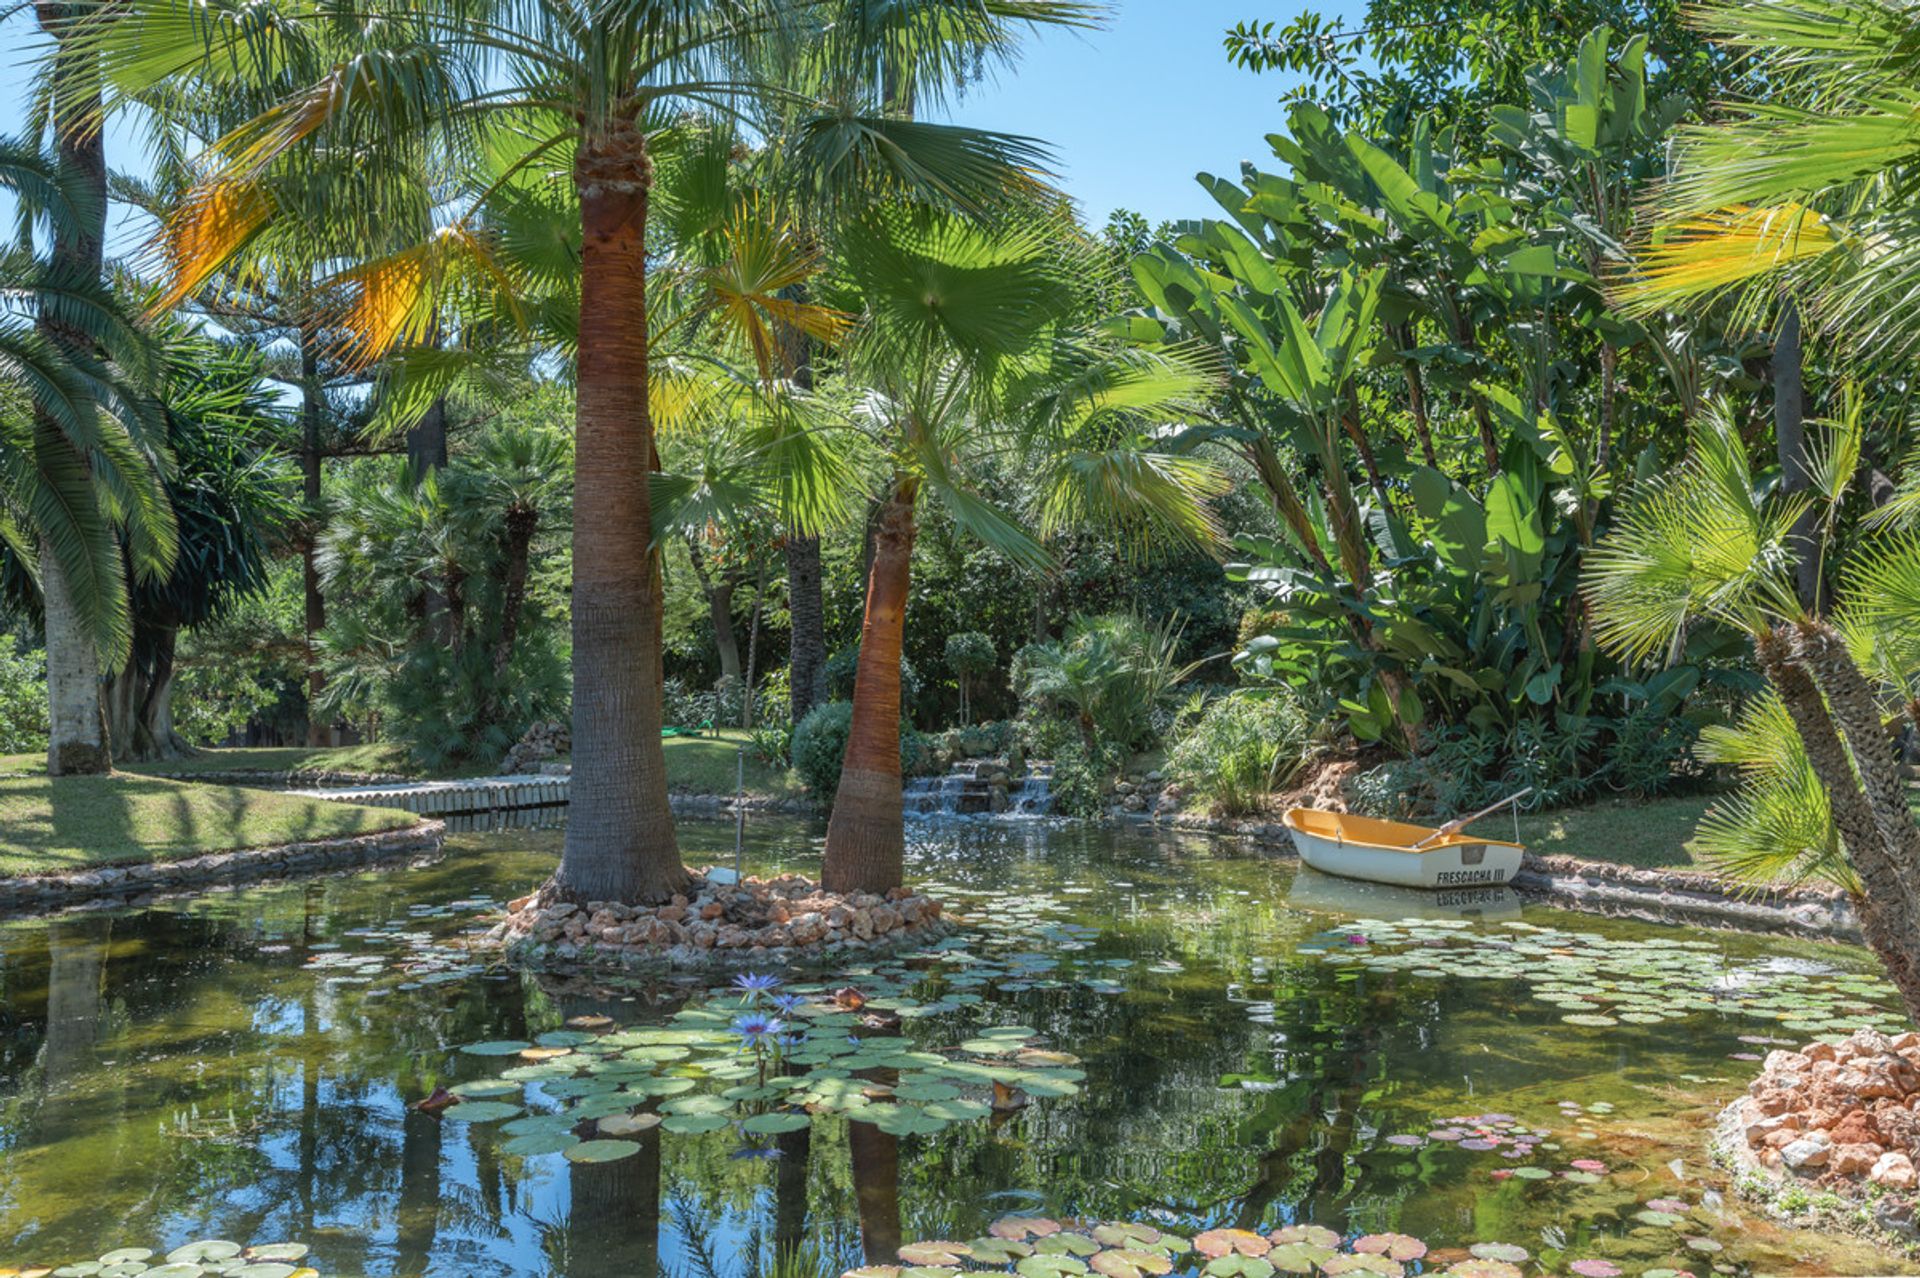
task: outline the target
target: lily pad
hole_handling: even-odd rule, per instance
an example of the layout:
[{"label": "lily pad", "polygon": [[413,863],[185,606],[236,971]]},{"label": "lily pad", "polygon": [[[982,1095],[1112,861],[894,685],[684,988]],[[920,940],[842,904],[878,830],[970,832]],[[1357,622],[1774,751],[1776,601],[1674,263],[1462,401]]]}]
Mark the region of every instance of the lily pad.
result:
[{"label": "lily pad", "polygon": [[1366,1234],[1352,1244],[1355,1253],[1383,1255],[1392,1260],[1403,1262],[1416,1260],[1425,1256],[1428,1249],[1426,1243],[1417,1238],[1397,1233]]},{"label": "lily pad", "polygon": [[499,1040],[469,1044],[458,1049],[463,1053],[476,1056],[495,1057],[514,1056],[533,1046],[530,1042],[514,1040]]},{"label": "lily pad", "polygon": [[1221,1258],[1235,1253],[1250,1257],[1264,1256],[1273,1246],[1272,1241],[1263,1235],[1240,1229],[1213,1229],[1196,1235],[1192,1241],[1193,1249],[1210,1258]]},{"label": "lily pad", "polygon": [[567,1149],[564,1156],[571,1161],[579,1163],[604,1163],[620,1160],[638,1153],[641,1147],[637,1142],[613,1139],[596,1139],[581,1142]]},{"label": "lily pad", "polygon": [[503,1152],[517,1156],[534,1156],[564,1152],[581,1143],[581,1138],[570,1131],[538,1132],[514,1137],[500,1145]]}]

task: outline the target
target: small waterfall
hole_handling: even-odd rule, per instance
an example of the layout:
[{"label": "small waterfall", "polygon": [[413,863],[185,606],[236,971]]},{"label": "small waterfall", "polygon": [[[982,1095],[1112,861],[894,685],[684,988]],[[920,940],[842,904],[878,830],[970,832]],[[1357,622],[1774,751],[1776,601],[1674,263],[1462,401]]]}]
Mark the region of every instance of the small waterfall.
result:
[{"label": "small waterfall", "polygon": [[1045,816],[1051,812],[1051,763],[1031,763],[1022,776],[1012,777],[1006,763],[994,758],[957,761],[945,775],[910,779],[903,789],[903,807],[906,815],[936,818],[965,817],[999,818]]}]

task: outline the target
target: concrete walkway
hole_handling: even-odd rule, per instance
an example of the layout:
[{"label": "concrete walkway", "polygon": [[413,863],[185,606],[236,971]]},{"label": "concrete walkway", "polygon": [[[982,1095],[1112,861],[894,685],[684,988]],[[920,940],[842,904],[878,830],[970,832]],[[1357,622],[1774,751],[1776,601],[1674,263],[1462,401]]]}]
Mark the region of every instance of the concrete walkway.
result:
[{"label": "concrete walkway", "polygon": [[298,789],[289,793],[318,800],[401,809],[423,815],[479,813],[568,804],[570,777],[541,775],[422,781],[408,783]]}]

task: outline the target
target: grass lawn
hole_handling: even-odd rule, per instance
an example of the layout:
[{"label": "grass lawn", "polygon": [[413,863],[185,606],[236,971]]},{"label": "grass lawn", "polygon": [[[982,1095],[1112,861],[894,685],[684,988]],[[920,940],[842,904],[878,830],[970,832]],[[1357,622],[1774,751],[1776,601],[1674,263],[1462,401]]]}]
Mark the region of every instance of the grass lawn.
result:
[{"label": "grass lawn", "polygon": [[[1621,798],[1578,807],[1520,815],[1520,840],[1538,854],[1562,854],[1644,868],[1709,869],[1699,861],[1690,843],[1697,823],[1716,797],[1708,793],[1649,800]],[[1512,817],[1502,813],[1475,824],[1475,831],[1489,837],[1512,837]]]},{"label": "grass lawn", "polygon": [[[390,742],[331,748],[216,748],[185,759],[125,765],[126,772],[188,776],[197,773],[236,771],[291,772],[319,771],[408,776],[428,775],[410,761],[402,748]],[[736,753],[750,741],[748,732],[728,728],[715,735],[667,738],[663,743],[671,788],[694,793],[732,794],[736,787]],[[769,768],[748,755],[744,779],[749,794],[781,798],[801,796],[805,790],[790,770]],[[0,755],[0,773],[43,774],[46,762],[43,754]],[[492,768],[468,767],[437,775],[470,776],[491,774]]]},{"label": "grass lawn", "polygon": [[258,789],[200,784],[127,774],[100,777],[26,778],[0,779],[0,875],[51,872],[117,864],[168,861],[213,852],[364,833],[407,826],[418,820],[406,812],[315,801]]},{"label": "grass lawn", "polygon": [[[737,766],[736,759],[741,747],[749,744],[749,733],[738,729],[721,729],[718,735],[667,738],[663,743],[670,788],[678,791],[713,794],[731,794],[736,790]],[[783,798],[801,797],[805,789],[790,769],[774,769],[756,760],[750,749],[746,756],[744,782],[749,795]]]}]

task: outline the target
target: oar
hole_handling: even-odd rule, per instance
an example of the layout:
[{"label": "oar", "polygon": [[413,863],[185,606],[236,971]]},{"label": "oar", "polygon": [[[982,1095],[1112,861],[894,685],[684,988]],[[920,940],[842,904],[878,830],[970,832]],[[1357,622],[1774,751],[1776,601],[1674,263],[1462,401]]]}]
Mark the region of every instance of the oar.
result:
[{"label": "oar", "polygon": [[1513,803],[1533,792],[1533,787],[1529,786],[1482,809],[1449,822],[1438,828],[1430,835],[1412,845],[1413,850],[1417,850],[1438,839],[1456,833],[1464,827]]}]

